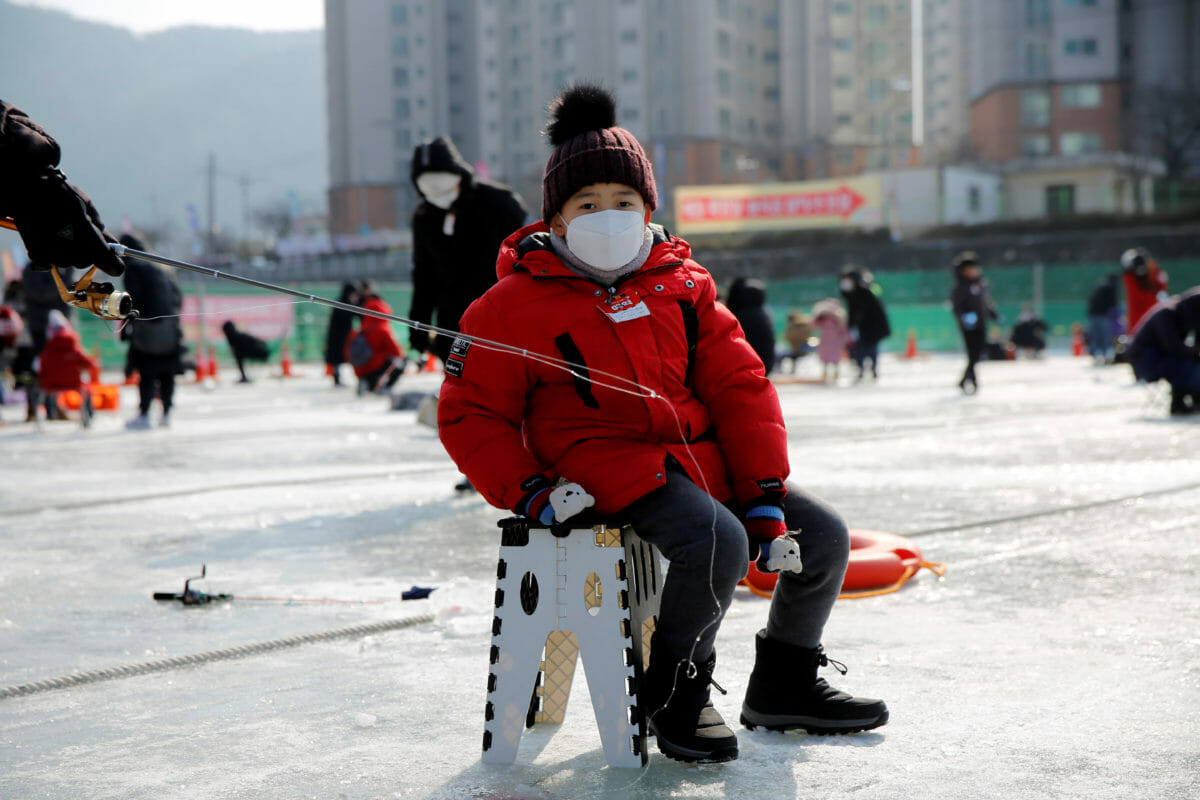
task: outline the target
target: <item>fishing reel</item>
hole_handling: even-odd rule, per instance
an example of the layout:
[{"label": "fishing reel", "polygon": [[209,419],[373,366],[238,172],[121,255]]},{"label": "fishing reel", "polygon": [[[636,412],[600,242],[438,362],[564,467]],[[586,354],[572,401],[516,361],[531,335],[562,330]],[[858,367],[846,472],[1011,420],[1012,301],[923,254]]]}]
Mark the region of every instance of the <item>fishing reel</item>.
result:
[{"label": "fishing reel", "polygon": [[68,289],[56,268],[50,271],[55,280],[61,299],[67,304],[87,311],[105,320],[123,320],[137,317],[138,313],[133,307],[133,299],[129,293],[116,291],[112,283],[92,281],[98,268],[93,266],[75,283],[74,287]]},{"label": "fishing reel", "polygon": [[153,592],[153,599],[157,601],[177,601],[186,606],[204,605],[214,602],[227,602],[232,600],[233,596],[229,594],[210,594],[191,589],[190,584],[192,580],[203,579],[206,575],[206,565],[202,565],[200,575],[185,580],[183,593],[161,592]]}]

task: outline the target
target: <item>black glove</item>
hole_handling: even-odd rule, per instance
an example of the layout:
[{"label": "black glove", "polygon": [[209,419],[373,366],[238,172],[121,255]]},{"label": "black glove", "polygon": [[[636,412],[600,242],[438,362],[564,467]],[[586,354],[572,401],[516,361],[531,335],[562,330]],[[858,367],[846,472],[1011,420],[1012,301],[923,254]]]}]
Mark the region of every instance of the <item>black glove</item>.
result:
[{"label": "black glove", "polygon": [[14,218],[31,260],[40,268],[47,269],[52,265],[60,267],[86,267],[94,265],[110,275],[119,276],[124,272],[124,264],[107,245],[115,240],[105,232],[98,213],[87,195],[67,181],[59,170],[48,170],[37,176],[24,190],[20,209]]},{"label": "black glove", "polygon": [[430,339],[428,331],[413,327],[410,328],[409,339],[410,348],[416,352],[428,352]]}]

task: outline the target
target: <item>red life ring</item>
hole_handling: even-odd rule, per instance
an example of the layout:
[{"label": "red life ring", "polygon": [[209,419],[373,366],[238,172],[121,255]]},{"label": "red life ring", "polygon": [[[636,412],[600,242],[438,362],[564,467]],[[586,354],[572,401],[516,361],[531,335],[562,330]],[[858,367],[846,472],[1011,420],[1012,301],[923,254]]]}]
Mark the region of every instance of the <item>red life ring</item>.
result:
[{"label": "red life ring", "polygon": [[[898,588],[923,566],[940,575],[945,573],[944,565],[925,561],[920,550],[913,542],[899,535],[872,530],[850,529],[851,548],[848,565],[842,587],[843,594],[882,589]],[[743,583],[755,593],[764,596],[771,594],[778,579],[778,574],[759,572],[753,562]]]}]

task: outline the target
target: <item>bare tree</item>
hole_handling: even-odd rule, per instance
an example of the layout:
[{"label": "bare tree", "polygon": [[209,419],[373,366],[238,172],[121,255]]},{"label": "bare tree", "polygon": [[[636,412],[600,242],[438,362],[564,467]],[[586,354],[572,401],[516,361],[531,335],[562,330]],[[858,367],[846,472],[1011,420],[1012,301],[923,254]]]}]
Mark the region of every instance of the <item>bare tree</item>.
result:
[{"label": "bare tree", "polygon": [[1188,177],[1200,171],[1200,93],[1183,88],[1161,85],[1135,87],[1132,106],[1134,113],[1131,120],[1132,141],[1139,152],[1162,160],[1166,169],[1166,179],[1179,179]]}]

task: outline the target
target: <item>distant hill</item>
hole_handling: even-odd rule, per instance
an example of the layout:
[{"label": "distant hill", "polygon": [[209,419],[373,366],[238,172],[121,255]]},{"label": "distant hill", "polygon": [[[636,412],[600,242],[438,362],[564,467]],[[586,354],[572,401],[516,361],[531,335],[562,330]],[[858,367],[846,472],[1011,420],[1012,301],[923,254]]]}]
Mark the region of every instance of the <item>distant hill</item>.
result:
[{"label": "distant hill", "polygon": [[[304,211],[324,210],[327,174],[323,36],[321,31],[260,33],[241,30],[191,27],[138,36],[122,28],[80,20],[59,12],[0,2],[0,96],[22,107],[53,134],[63,148],[62,171],[92,195],[109,228],[119,231],[123,217],[139,227],[167,230],[182,240],[189,230],[186,206],[193,203],[202,222],[206,219],[206,167],[210,151],[217,157],[215,218],[218,226],[239,235],[247,215],[257,208],[284,205],[293,191]],[[243,192],[242,177],[250,181]]]}]

